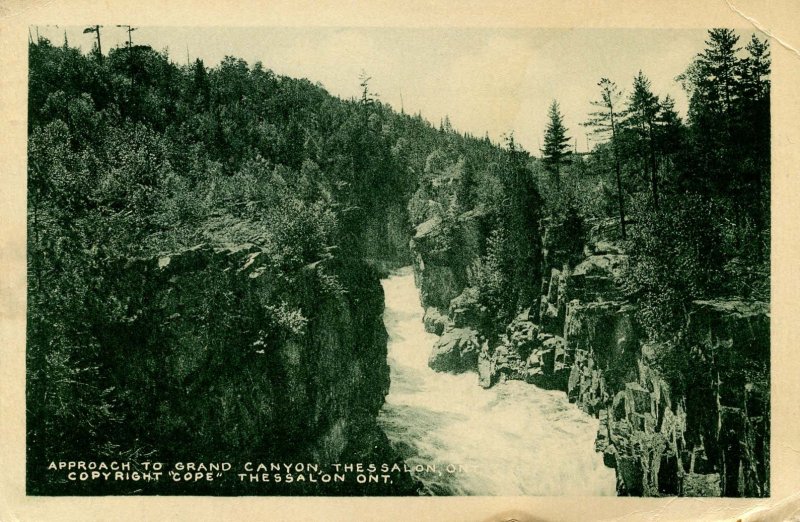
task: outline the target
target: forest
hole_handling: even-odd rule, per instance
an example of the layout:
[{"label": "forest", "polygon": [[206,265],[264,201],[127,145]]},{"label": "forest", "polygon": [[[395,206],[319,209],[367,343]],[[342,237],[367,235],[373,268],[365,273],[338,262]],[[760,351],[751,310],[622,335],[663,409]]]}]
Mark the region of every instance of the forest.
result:
[{"label": "forest", "polygon": [[[581,129],[566,129],[557,100],[551,101],[542,151],[525,151],[510,132],[501,143],[457,131],[446,118],[435,126],[421,115],[398,112],[371,92],[368,75],[353,79],[363,94],[350,100],[332,96],[319,84],[274,74],[266,65],[229,57],[210,67],[201,60],[179,65],[165,52],[135,44],[87,52],[40,38],[29,45],[27,401],[28,491],[41,491],[45,480],[32,466],[77,455],[138,458],[163,452],[163,442],[186,428],[178,409],[165,410],[152,397],[180,391],[177,383],[147,381],[157,368],[131,367],[141,380],[121,375],[108,354],[145,349],[157,354],[161,343],[183,341],[142,331],[145,325],[161,324],[130,289],[145,283],[119,275],[132,263],[208,245],[256,244],[274,276],[258,322],[218,303],[241,298],[220,284],[208,285],[208,303],[197,305],[206,343],[235,348],[241,335],[265,348],[310,329],[310,314],[295,286],[312,265],[315,293],[351,298],[361,276],[343,277],[341,267],[365,262],[378,276],[414,261],[407,242],[425,226],[438,230],[426,247],[434,258],[461,268],[462,306],[473,309],[480,334],[495,337],[524,309],[536,314],[545,269],[542,251],[546,228],[559,232],[546,238],[572,263],[579,261],[591,226],[608,223],[631,259],[619,285],[624,298],[636,304],[647,338],[659,342],[658,367],[677,391],[686,386],[693,359],[681,333],[692,300],[732,297],[769,302],[770,222],[770,58],[768,42],[754,35],[745,41],[732,29],[712,29],[703,48],[677,79],[689,98],[688,116],[681,118],[671,97],[653,92],[645,68],[632,79],[598,78],[592,114],[584,126],[596,135],[592,151],[578,154],[569,145]],[[479,218],[478,238],[466,225]],[[122,339],[130,331],[139,331],[135,339]]]}]

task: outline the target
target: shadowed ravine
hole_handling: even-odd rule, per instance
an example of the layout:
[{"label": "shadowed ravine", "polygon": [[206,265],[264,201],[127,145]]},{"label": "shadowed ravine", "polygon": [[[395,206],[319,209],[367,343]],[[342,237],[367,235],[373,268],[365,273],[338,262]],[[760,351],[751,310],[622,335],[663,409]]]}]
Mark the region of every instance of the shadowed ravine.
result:
[{"label": "shadowed ravine", "polygon": [[[425,332],[422,321],[423,312],[410,267],[398,271],[383,281],[386,305],[384,319],[389,336],[388,355],[391,372],[391,387],[378,420],[392,443],[409,465],[436,466],[436,472],[428,471],[414,474],[429,493],[439,495],[615,495],[615,472],[603,465],[602,456],[594,451],[594,442],[599,422],[569,403],[563,391],[547,391],[521,381],[510,381],[485,390],[479,387],[476,373],[456,375],[435,372],[428,367],[427,360],[437,336]],[[448,472],[448,464],[454,467],[462,471]]]}]

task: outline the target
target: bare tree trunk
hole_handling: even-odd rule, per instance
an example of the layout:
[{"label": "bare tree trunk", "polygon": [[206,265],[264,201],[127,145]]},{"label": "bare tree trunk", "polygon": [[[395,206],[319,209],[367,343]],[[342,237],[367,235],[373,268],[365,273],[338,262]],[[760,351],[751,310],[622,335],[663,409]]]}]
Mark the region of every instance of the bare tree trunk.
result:
[{"label": "bare tree trunk", "polygon": [[655,145],[653,136],[652,123],[648,125],[650,165],[651,171],[651,186],[653,198],[654,209],[659,210],[659,197],[657,177],[657,165],[655,151]]},{"label": "bare tree trunk", "polygon": [[618,198],[619,214],[620,218],[621,236],[623,240],[627,238],[626,229],[624,203],[624,199],[622,190],[621,175],[621,171],[617,147],[616,134],[616,130],[613,110],[613,106],[609,106],[611,126],[612,133],[613,151],[615,164]]},{"label": "bare tree trunk", "polygon": [[100,30],[100,26],[96,24],[95,29],[97,39],[98,53],[99,58],[102,59],[101,39]]}]

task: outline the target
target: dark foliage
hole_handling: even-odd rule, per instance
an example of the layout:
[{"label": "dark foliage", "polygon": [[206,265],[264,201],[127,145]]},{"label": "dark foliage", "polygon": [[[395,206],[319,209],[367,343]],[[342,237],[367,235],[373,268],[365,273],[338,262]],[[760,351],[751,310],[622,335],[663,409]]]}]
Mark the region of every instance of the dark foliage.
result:
[{"label": "dark foliage", "polygon": [[[309,81],[278,76],[258,63],[252,66],[230,56],[210,69],[200,60],[182,67],[148,46],[134,45],[84,55],[69,46],[56,47],[43,39],[30,45],[29,150],[28,462],[82,455],[123,457],[121,450],[141,457],[154,451],[160,440],[174,438],[192,415],[168,414],[160,425],[147,428],[160,387],[154,368],[140,368],[128,377],[118,373],[111,354],[130,349],[129,363],[134,367],[167,345],[203,344],[209,338],[233,348],[258,329],[299,333],[313,310],[304,309],[292,286],[306,266],[314,266],[319,292],[345,297],[351,286],[327,267],[376,258],[395,266],[409,263],[407,203],[426,171],[438,168],[430,157],[434,151],[482,150],[481,154],[497,154],[498,149],[485,142],[435,128],[418,116],[399,115],[369,94],[367,77],[361,79],[365,95],[359,100],[340,100]],[[225,277],[207,283],[206,303],[183,303],[197,312],[202,329],[173,338],[156,317],[145,317],[158,303],[145,303],[147,282],[125,279],[124,264],[185,251],[199,244],[222,245],[253,244],[264,251],[275,274],[271,292],[258,307],[266,317],[245,317],[213,303],[249,299],[236,294]],[[480,161],[471,157],[459,195],[466,201],[476,198],[475,170]],[[135,338],[120,338],[134,326],[143,332]],[[386,214],[399,216],[391,226],[386,224]]]}]

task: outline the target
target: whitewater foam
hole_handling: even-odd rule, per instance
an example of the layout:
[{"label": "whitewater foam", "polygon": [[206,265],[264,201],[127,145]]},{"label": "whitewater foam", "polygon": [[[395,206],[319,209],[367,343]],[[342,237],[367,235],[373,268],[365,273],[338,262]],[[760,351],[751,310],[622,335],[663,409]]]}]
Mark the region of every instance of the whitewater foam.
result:
[{"label": "whitewater foam", "polygon": [[423,312],[410,268],[405,268],[382,280],[386,302],[384,321],[389,335],[388,356],[391,369],[391,387],[378,420],[394,446],[412,468],[424,470],[412,474],[424,484],[427,493],[440,495],[615,495],[615,472],[603,465],[602,456],[593,450],[598,421],[569,403],[563,392],[543,390],[533,385],[518,381],[501,383],[487,390],[479,387],[476,373],[456,375],[435,372],[428,367],[427,360],[437,336],[425,332],[422,321]]}]

